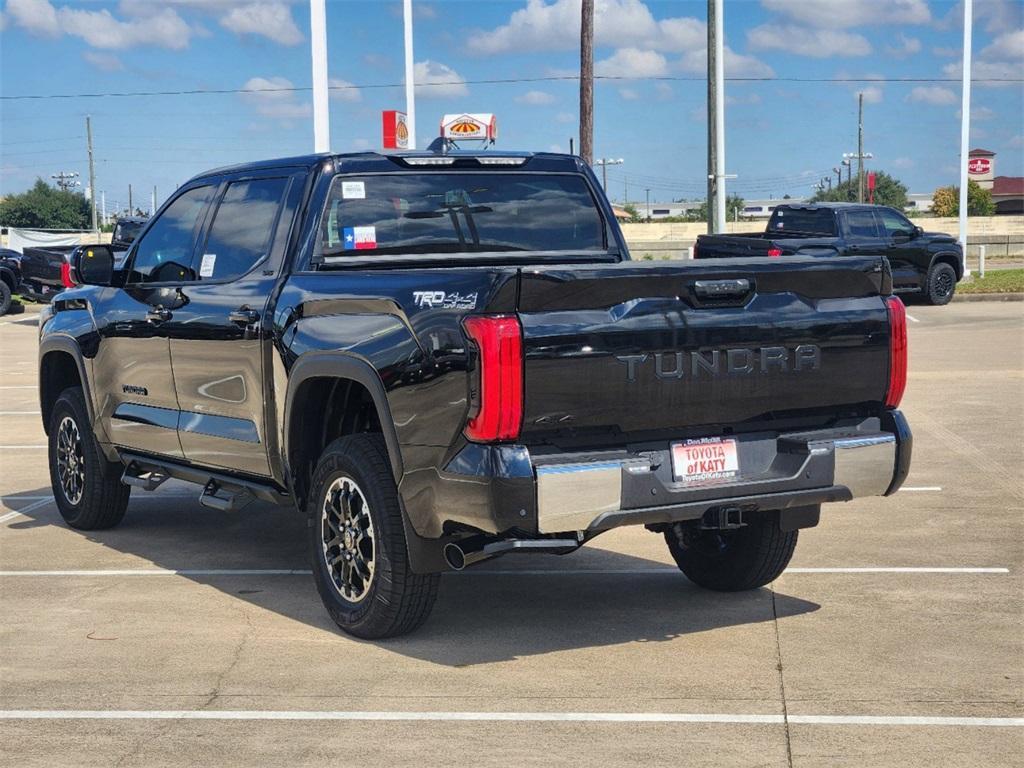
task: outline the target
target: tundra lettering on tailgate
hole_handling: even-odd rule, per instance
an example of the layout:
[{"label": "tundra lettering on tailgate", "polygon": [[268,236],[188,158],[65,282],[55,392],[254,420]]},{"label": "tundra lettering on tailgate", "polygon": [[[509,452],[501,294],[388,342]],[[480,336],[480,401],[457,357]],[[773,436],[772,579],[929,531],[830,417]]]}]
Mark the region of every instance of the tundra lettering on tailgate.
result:
[{"label": "tundra lettering on tailgate", "polygon": [[724,375],[733,376],[751,375],[755,373],[786,372],[800,373],[819,369],[821,364],[821,350],[816,344],[797,345],[793,350],[780,346],[762,347],[758,349],[742,348],[688,352],[678,351],[615,356],[617,360],[625,365],[627,381],[635,383],[639,367],[652,360],[656,377],[664,380],[681,379],[687,374],[695,378],[706,376],[713,378]]}]

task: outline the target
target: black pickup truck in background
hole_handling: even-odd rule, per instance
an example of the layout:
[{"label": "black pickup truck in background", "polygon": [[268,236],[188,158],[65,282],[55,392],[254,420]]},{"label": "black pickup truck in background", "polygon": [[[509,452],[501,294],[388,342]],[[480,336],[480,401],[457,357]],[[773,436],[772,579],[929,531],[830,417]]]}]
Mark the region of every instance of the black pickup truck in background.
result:
[{"label": "black pickup truck in background", "polygon": [[[21,285],[19,291],[22,295],[44,303],[49,302],[57,293],[75,285],[70,267],[72,253],[78,246],[26,247],[20,260],[21,270]],[[149,221],[146,217],[123,217],[116,222],[112,234],[111,246],[114,253],[115,267],[119,267],[127,253],[128,248]]]},{"label": "black pickup truck in background", "polygon": [[643,526],[661,536],[685,576],[709,589],[732,591],[765,586],[786,569],[801,529],[817,525],[822,504],[894,493],[908,473],[912,439],[899,405],[906,380],[906,322],[884,257],[633,263],[601,185],[580,158],[556,153],[426,153],[305,156],[216,170],[196,177],[176,192],[134,243],[121,270],[109,246],[83,246],[72,259],[78,287],[63,291],[40,315],[40,398],[56,504],[69,526],[85,530],[114,526],[124,517],[130,490],[151,491],[170,476],[198,484],[202,505],[236,512],[254,497],[292,505],[308,519],[307,547],[316,587],[339,627],[363,638],[410,632],[429,614],[443,572],[512,552],[566,554],[619,525]]},{"label": "black pickup truck in background", "polygon": [[774,257],[792,256],[841,257],[856,255],[878,255],[887,257],[891,266],[894,291],[898,293],[920,293],[932,304],[941,305],[950,302],[963,272],[962,249],[954,237],[943,233],[928,233],[912,223],[901,213],[890,207],[849,203],[781,204],[773,211],[764,233],[698,236],[693,258]]}]

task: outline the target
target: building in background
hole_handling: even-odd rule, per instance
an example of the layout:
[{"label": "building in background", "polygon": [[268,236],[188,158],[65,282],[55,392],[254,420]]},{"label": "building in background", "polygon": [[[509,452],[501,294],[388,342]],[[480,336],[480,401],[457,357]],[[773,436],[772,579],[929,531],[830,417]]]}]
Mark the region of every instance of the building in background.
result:
[{"label": "building in background", "polygon": [[996,214],[1024,214],[1024,177],[1002,176],[996,175],[996,153],[982,148],[977,148],[969,151],[968,162],[968,173],[969,179],[977,182],[979,186],[990,191],[996,207]]}]

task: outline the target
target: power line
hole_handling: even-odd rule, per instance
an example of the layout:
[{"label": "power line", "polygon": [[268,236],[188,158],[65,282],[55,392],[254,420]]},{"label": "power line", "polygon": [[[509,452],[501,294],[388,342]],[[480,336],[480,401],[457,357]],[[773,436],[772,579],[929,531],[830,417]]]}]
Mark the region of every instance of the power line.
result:
[{"label": "power line", "polygon": [[[310,92],[312,87],[295,86],[291,87],[259,88],[201,89],[154,91],[99,92],[68,94],[28,94],[0,96],[0,101],[72,99],[79,98],[109,98],[277,93],[291,93]],[[960,83],[962,78],[910,77],[839,77],[825,78],[805,77],[763,76],[759,77],[725,77],[727,82],[783,82],[806,83]],[[579,75],[554,75],[528,78],[496,78],[471,80],[457,79],[417,84],[417,88],[433,88],[457,85],[522,84],[545,82],[570,82],[579,80]],[[702,76],[629,76],[595,75],[594,80],[611,81],[642,81],[703,82],[707,79]],[[329,90],[335,91],[404,88],[404,83],[384,83],[376,84],[329,85]],[[1024,78],[974,78],[975,83],[1024,83]]]}]

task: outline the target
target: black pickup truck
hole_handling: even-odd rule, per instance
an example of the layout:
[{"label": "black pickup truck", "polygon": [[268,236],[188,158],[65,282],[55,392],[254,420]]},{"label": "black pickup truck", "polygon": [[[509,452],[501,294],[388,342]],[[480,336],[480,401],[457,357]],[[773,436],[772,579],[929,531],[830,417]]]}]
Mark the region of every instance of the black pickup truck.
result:
[{"label": "black pickup truck", "polygon": [[309,553],[318,591],[338,626],[360,637],[384,637],[410,631],[427,618],[442,572],[512,552],[566,554],[617,526],[642,525],[663,536],[678,566],[693,582],[715,590],[744,590],[768,584],[787,567],[800,529],[817,525],[822,503],[896,492],[909,470],[912,436],[898,408],[906,380],[906,325],[884,258],[632,263],[608,202],[590,169],[576,157],[552,154],[452,153],[312,155],[211,171],[184,184],[147,225],[117,270],[108,246],[83,246],[71,259],[79,287],[62,292],[41,315],[39,387],[55,499],[67,524],[85,530],[114,526],[124,516],[131,489],[152,490],[170,476],[199,484],[204,506],[235,511],[254,497],[293,506],[309,518]]},{"label": "black pickup truck", "polygon": [[846,203],[780,204],[774,209],[764,233],[698,236],[693,258],[709,258],[805,256],[826,257],[861,255],[883,255],[890,261],[895,292],[920,293],[932,304],[943,305],[951,300],[963,272],[962,250],[956,239],[947,234],[925,232],[896,210],[887,206]]}]

